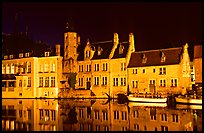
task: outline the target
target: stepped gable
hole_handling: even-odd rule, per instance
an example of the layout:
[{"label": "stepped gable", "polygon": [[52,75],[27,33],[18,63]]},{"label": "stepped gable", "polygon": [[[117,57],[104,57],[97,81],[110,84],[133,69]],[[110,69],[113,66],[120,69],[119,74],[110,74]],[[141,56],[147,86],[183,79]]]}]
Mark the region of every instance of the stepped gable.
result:
[{"label": "stepped gable", "polygon": [[[112,59],[121,58],[126,58],[127,52],[128,52],[129,44],[128,42],[123,42],[119,43],[115,51]],[[121,50],[123,51],[120,51]]]},{"label": "stepped gable", "polygon": [[[180,57],[182,53],[182,47],[177,47],[179,48],[173,48],[163,49],[153,50],[143,51],[135,52],[131,54],[130,62],[129,63],[128,68],[137,67],[154,66],[168,65],[179,64],[180,62]],[[166,57],[166,60],[163,62],[161,62],[161,59],[162,51]],[[143,57],[145,53],[146,61],[146,63],[143,62]]]}]

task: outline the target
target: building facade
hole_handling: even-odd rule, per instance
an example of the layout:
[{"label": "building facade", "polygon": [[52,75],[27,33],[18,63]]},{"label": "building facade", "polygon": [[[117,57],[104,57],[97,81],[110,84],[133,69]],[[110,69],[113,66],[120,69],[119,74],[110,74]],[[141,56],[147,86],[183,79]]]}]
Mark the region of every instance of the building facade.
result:
[{"label": "building facade", "polygon": [[128,66],[128,78],[129,88],[130,92],[135,93],[181,93],[182,91],[186,91],[186,89],[191,89],[191,80],[190,61],[188,53],[188,44],[186,44],[182,47],[176,48],[162,49],[145,51],[141,51],[132,53],[129,65]]},{"label": "building facade", "polygon": [[8,55],[4,55],[4,57],[2,61],[2,98],[38,98],[42,97],[51,98],[57,98],[58,94],[58,90],[60,83],[62,72],[62,57],[59,55],[54,55],[49,51],[45,51],[41,53],[41,56],[34,55],[33,52],[20,53],[16,54]]},{"label": "building facade", "polygon": [[[63,55],[68,57],[67,62],[64,56],[64,64],[69,64],[62,70],[68,70],[67,73],[77,73],[76,78],[76,82],[75,89],[82,90],[93,96],[102,97],[107,97],[107,94],[111,96],[115,96],[119,93],[127,93],[127,67],[131,54],[131,53],[135,51],[134,44],[134,36],[131,32],[129,35],[129,41],[123,42],[119,42],[119,38],[117,33],[114,33],[114,37],[113,40],[100,42],[96,42],[90,43],[88,39],[86,46],[80,45],[76,45],[77,42],[80,42],[76,34],[72,33],[72,35],[69,31],[65,33],[64,50],[69,50]],[[69,46],[66,45],[69,41]],[[72,38],[72,41],[68,38]]]}]

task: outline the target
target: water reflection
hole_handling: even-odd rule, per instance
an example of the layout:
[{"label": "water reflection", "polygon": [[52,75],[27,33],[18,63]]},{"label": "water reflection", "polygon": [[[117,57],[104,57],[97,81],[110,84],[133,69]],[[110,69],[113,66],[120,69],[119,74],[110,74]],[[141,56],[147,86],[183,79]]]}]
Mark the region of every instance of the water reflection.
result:
[{"label": "water reflection", "polygon": [[158,105],[142,104],[130,103],[120,104],[116,101],[108,101],[105,99],[91,99],[93,100],[83,99],[74,100],[68,99],[59,100],[49,99],[40,100],[22,99],[2,99],[2,130],[29,131],[168,131],[196,131],[194,130],[202,131],[202,108],[198,107],[193,108],[189,106],[183,105],[177,105],[176,108],[169,108],[164,105]]}]

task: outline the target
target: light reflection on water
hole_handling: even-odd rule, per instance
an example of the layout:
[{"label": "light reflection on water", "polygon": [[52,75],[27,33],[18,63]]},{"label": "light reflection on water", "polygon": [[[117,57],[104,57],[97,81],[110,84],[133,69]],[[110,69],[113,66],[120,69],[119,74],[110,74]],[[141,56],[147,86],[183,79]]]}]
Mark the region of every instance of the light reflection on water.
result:
[{"label": "light reflection on water", "polygon": [[202,131],[202,108],[199,106],[192,109],[190,106],[177,104],[175,108],[170,108],[165,105],[158,105],[150,103],[144,103],[146,104],[138,103],[130,103],[120,104],[116,101],[109,101],[106,99],[78,99],[73,100],[69,99],[58,100],[50,99],[37,100],[27,99],[2,99],[2,130],[15,130],[38,131],[160,131],[164,130],[173,131],[196,131],[194,130]]}]

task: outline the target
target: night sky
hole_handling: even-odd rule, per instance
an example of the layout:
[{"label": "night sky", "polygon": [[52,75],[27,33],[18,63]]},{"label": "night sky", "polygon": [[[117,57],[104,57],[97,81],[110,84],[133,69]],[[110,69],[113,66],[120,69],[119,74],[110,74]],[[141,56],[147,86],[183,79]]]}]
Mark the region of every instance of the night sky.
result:
[{"label": "night sky", "polygon": [[22,32],[26,32],[26,26],[28,26],[28,30],[34,40],[42,40],[50,45],[54,46],[57,43],[63,44],[63,37],[66,23],[69,18],[72,18],[74,25],[78,34],[81,36],[82,42],[86,42],[87,38],[92,42],[113,40],[113,33],[116,32],[119,34],[119,41],[128,41],[128,34],[133,31],[135,38],[136,50],[143,50],[169,47],[176,46],[183,46],[187,41],[191,45],[197,45],[202,43],[202,23],[201,17],[202,3],[192,3],[188,2],[184,3],[156,3],[158,2],[150,3],[87,3],[44,3],[17,3],[2,3],[2,33],[12,33],[14,30],[14,26],[15,14],[18,13],[18,31]]}]

